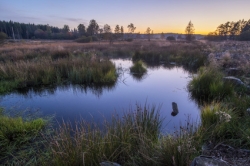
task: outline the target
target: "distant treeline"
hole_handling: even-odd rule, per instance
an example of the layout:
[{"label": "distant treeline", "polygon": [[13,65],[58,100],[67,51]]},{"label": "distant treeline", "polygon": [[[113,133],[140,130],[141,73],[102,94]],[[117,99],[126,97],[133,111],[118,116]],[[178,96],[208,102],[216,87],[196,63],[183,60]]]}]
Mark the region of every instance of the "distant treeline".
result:
[{"label": "distant treeline", "polygon": [[248,21],[242,20],[240,20],[236,22],[227,22],[218,26],[216,30],[214,32],[210,32],[206,37],[206,39],[215,41],[226,40],[235,40],[250,41],[250,18]]},{"label": "distant treeline", "polygon": [[69,25],[64,25],[63,28],[54,27],[54,26],[38,24],[39,25],[33,24],[29,24],[10,21],[0,21],[0,33],[5,33],[9,39],[59,39],[66,40],[64,39],[74,40],[77,42],[88,42],[100,40],[108,40],[111,44],[115,40],[122,40],[131,41],[134,39],[146,39],[151,40],[149,39],[157,38],[166,39],[170,35],[178,36],[177,39],[183,39],[182,35],[178,34],[169,34],[163,33],[154,34],[153,31],[149,28],[146,30],[150,29],[150,31],[145,32],[145,34],[139,32],[135,32],[136,27],[131,23],[127,26],[128,30],[125,34],[123,26],[116,25],[113,31],[110,25],[106,24],[101,28],[96,21],[97,20],[91,19],[89,24],[86,28],[84,24],[80,24],[75,28],[70,30]]},{"label": "distant treeline", "polygon": [[[91,19],[87,27],[86,28],[84,24],[79,24],[78,27],[71,30],[70,29],[68,25],[64,25],[64,27],[60,28],[48,25],[49,24],[45,25],[37,24],[39,25],[22,23],[10,21],[0,21],[0,32],[6,33],[5,34],[9,37],[7,38],[24,39],[76,39],[85,37],[86,39],[92,38],[96,40],[97,38],[100,39],[104,39],[113,40],[110,38],[122,38],[123,36],[123,26],[116,25],[116,26],[113,34],[111,27],[107,24],[105,24],[103,28],[100,28],[97,22],[93,19]],[[132,23],[127,27],[131,29],[131,25],[132,25],[132,28],[135,28]],[[133,32],[132,30],[131,33]]]},{"label": "distant treeline", "polygon": [[42,39],[73,39],[77,37],[74,34],[74,32],[70,32],[69,28],[66,24],[63,28],[54,27],[54,26],[45,25],[37,24],[39,25],[32,24],[28,24],[10,21],[9,22],[5,21],[0,21],[0,31],[6,33],[9,38],[22,39],[33,39],[37,38]]}]

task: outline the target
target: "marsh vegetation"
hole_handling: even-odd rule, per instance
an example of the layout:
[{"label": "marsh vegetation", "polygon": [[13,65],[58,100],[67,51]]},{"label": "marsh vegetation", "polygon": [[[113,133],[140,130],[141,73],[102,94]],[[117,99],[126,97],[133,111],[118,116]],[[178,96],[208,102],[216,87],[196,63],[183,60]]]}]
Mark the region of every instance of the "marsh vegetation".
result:
[{"label": "marsh vegetation", "polygon": [[[1,111],[0,118],[0,137],[1,141],[0,162],[8,165],[28,163],[35,165],[45,165],[49,163],[53,165],[97,165],[103,161],[110,161],[125,165],[189,165],[195,156],[203,154],[205,145],[216,145],[224,143],[234,147],[250,149],[249,115],[247,111],[250,106],[250,99],[248,90],[245,86],[240,87],[225,81],[224,77],[229,75],[228,66],[239,67],[243,71],[234,76],[241,78],[248,86],[249,66],[242,64],[240,57],[236,61],[233,55],[235,52],[229,50],[222,58],[216,58],[221,48],[215,43],[183,43],[151,40],[151,42],[144,41],[118,42],[111,45],[104,43],[81,44],[77,43],[48,43],[30,44],[20,43],[8,44],[0,49],[0,66],[1,82],[0,80],[1,93],[11,92],[17,89],[66,84],[88,85],[111,84],[119,80],[119,73],[114,64],[108,59],[118,57],[131,58],[136,65],[129,70],[134,73],[145,73],[144,63],[150,67],[156,65],[168,66],[170,64],[174,64],[196,72],[188,86],[191,97],[199,104],[201,113],[200,122],[196,122],[191,119],[187,119],[171,133],[162,133],[161,129],[164,119],[161,115],[157,106],[139,105],[134,109],[130,109],[121,116],[113,115],[111,119],[106,121],[101,128],[98,124],[81,119],[73,124],[66,121],[60,124],[56,130],[51,131],[51,120],[39,117],[28,119],[23,116],[11,116]],[[210,52],[215,55],[209,56]]]}]

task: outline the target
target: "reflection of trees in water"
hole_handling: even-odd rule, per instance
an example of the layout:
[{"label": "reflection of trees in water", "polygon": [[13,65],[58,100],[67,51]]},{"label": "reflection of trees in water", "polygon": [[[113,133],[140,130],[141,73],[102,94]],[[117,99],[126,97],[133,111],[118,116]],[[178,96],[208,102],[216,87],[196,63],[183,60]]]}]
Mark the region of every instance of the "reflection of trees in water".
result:
[{"label": "reflection of trees in water", "polygon": [[55,85],[45,86],[41,87],[25,88],[17,90],[15,93],[23,95],[26,97],[32,96],[33,94],[41,96],[50,95],[54,95],[57,90],[64,91],[69,90],[67,89],[72,88],[74,93],[83,93],[87,94],[89,91],[91,92],[98,97],[100,97],[103,93],[104,89],[105,90],[111,91],[115,89],[117,83],[115,82],[116,83],[98,84],[85,85],[73,84],[66,84],[57,86]]},{"label": "reflection of trees in water", "polygon": [[198,68],[193,68],[189,66],[180,64],[177,64],[173,62],[173,63],[168,62],[156,63],[147,63],[149,62],[146,63],[148,68],[153,69],[158,69],[162,67],[166,69],[172,69],[177,67],[181,67],[182,68],[186,71],[190,73],[196,73],[197,69]]}]

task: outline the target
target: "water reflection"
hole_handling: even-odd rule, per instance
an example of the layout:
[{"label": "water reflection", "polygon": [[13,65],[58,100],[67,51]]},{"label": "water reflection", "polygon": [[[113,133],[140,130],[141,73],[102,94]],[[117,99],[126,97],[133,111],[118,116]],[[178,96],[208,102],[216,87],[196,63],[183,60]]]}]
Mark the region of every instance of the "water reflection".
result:
[{"label": "water reflection", "polygon": [[130,73],[134,80],[138,81],[139,82],[143,80],[147,77],[147,74],[145,73]]},{"label": "water reflection", "polygon": [[[191,78],[189,73],[182,68],[172,65],[148,66],[147,74],[141,77],[136,78],[130,74],[129,68],[133,65],[131,60],[125,60],[119,59],[117,60],[112,60],[119,69],[119,77],[116,83],[105,85],[69,85],[53,86],[21,90],[13,93],[2,96],[1,106],[7,109],[19,103],[21,109],[31,108],[32,109],[39,109],[45,116],[50,115],[55,115],[57,121],[59,122],[63,120],[73,122],[82,119],[89,121],[93,121],[100,124],[104,119],[108,120],[113,115],[117,115],[122,116],[124,112],[137,103],[142,104],[150,104],[161,105],[161,115],[164,119],[163,128],[169,132],[174,130],[174,126],[178,127],[181,121],[184,121],[189,114],[192,119],[199,119],[200,115],[199,110],[195,102],[190,100],[189,95],[186,89],[187,84]],[[170,116],[170,111],[171,109],[179,111],[174,111]]]},{"label": "water reflection", "polygon": [[32,95],[33,94],[41,96],[48,95],[52,95],[56,93],[56,91],[65,91],[69,89],[70,88],[72,88],[73,92],[78,92],[88,94],[86,93],[90,92],[98,97],[102,96],[104,91],[104,90],[111,91],[115,90],[117,83],[118,82],[113,82],[115,83],[99,84],[87,84],[89,85],[83,84],[82,85],[76,84],[66,84],[60,85],[58,86],[54,85],[39,87],[27,88],[19,89],[13,93],[27,97]]}]

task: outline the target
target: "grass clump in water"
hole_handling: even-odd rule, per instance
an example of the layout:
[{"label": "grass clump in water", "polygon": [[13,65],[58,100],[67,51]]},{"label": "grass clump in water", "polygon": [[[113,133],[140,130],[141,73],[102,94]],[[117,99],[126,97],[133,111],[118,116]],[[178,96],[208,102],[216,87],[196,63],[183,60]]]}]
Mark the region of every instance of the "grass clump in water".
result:
[{"label": "grass clump in water", "polygon": [[133,65],[134,66],[130,67],[130,72],[134,73],[135,74],[143,74],[147,72],[147,70],[144,63],[142,62],[144,61],[138,60],[140,61],[136,61]]},{"label": "grass clump in water", "polygon": [[197,76],[194,77],[189,83],[188,88],[191,93],[191,96],[196,99],[205,101],[220,100],[225,99],[223,98],[229,97],[233,95],[233,87],[231,84],[223,82],[223,74],[216,69],[216,68],[203,67],[199,69]]}]

